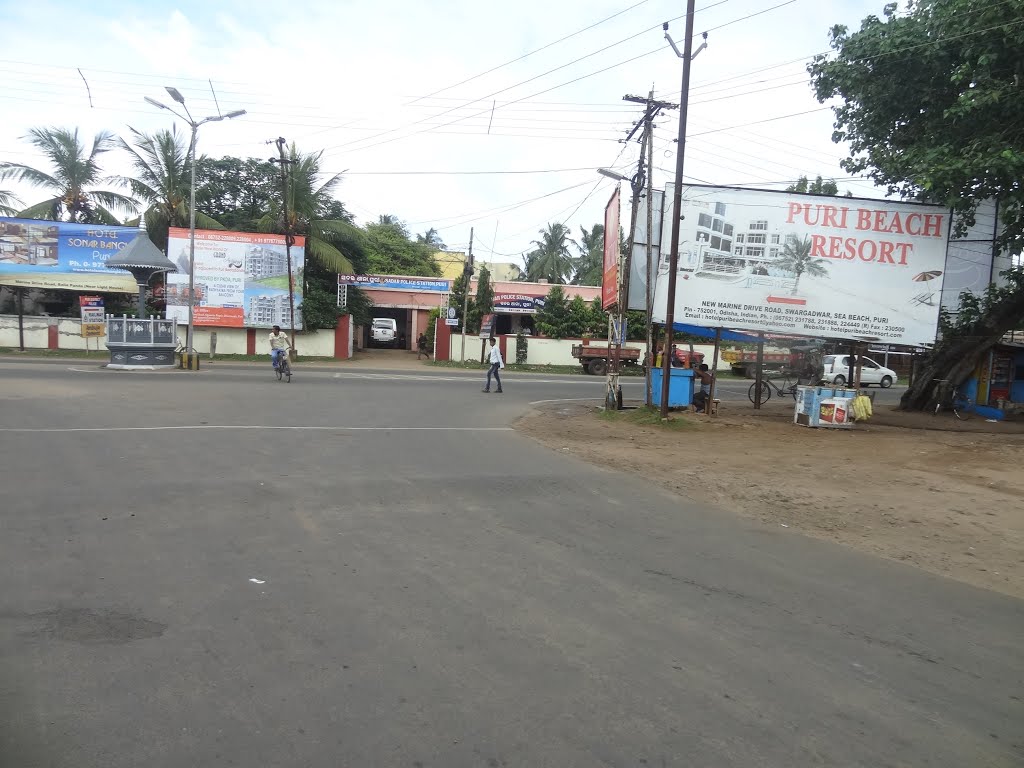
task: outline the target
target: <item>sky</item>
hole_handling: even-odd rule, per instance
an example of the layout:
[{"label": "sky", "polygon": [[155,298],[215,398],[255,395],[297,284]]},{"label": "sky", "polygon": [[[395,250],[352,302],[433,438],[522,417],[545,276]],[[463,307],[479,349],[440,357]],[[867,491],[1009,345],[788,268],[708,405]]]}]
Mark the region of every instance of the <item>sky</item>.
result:
[{"label": "sky", "polygon": [[[451,249],[465,250],[472,228],[477,259],[519,262],[547,222],[564,222],[579,237],[580,227],[598,224],[616,183],[595,173],[600,166],[633,175],[640,146],[622,141],[643,110],[622,100],[627,93],[678,102],[682,65],[663,37],[660,23],[670,20],[670,33],[683,48],[685,0],[520,0],[515,3],[484,3],[467,0],[340,0],[283,4],[254,0],[183,1],[172,7],[149,2],[0,1],[5,43],[0,56],[0,160],[46,166],[23,138],[32,126],[76,127],[87,141],[100,129],[127,136],[129,126],[149,133],[182,121],[144,102],[146,96],[171,105],[165,86],[177,87],[195,118],[243,108],[247,115],[200,128],[199,154],[270,158],[275,149],[266,142],[281,135],[304,151],[323,151],[322,169],[345,174],[336,194],[361,223],[396,214],[414,234],[434,227]],[[829,29],[837,23],[856,28],[867,14],[881,15],[883,0],[698,0],[694,31],[708,31],[708,47],[693,61],[685,165],[686,181],[780,189],[802,175],[831,177],[857,197],[884,197],[867,179],[849,179],[839,166],[845,149],[831,141],[833,113],[814,98],[805,68],[813,56],[829,49]],[[674,178],[678,111],[661,115],[655,131],[654,184],[661,189]],[[104,155],[104,170],[111,175],[130,173],[124,152]],[[40,191],[1,182],[30,205],[44,197]]]}]

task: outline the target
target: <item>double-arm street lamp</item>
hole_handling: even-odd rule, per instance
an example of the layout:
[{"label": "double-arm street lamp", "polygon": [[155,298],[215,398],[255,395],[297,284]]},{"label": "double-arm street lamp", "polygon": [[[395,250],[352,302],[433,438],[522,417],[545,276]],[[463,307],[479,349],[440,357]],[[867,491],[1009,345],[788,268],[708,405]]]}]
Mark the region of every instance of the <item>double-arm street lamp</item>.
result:
[{"label": "double-arm street lamp", "polygon": [[186,353],[190,355],[194,353],[193,335],[194,329],[194,270],[196,211],[196,145],[198,128],[203,124],[235,118],[246,114],[246,110],[235,110],[222,115],[210,116],[197,121],[191,116],[182,94],[175,87],[166,87],[167,92],[175,102],[179,104],[184,111],[185,115],[166,105],[150,97],[143,97],[146,102],[160,109],[169,111],[186,122],[191,126],[191,137],[189,149],[189,155],[191,159],[191,171],[189,221],[189,284]]}]

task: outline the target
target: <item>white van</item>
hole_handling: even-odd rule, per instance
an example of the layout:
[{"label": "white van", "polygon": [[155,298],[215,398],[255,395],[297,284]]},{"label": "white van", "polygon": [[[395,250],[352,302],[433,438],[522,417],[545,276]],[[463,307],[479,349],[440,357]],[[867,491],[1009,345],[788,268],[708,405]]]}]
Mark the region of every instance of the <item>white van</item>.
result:
[{"label": "white van", "polygon": [[397,327],[397,321],[392,318],[373,318],[371,325],[370,346],[382,346],[397,347],[399,342]]},{"label": "white van", "polygon": [[[884,388],[890,387],[899,380],[896,372],[865,356],[861,356],[861,382],[862,386],[874,384]],[[843,355],[829,355],[824,358],[824,370],[822,378],[824,382],[833,384],[837,386],[845,386],[849,375],[850,357]]]}]

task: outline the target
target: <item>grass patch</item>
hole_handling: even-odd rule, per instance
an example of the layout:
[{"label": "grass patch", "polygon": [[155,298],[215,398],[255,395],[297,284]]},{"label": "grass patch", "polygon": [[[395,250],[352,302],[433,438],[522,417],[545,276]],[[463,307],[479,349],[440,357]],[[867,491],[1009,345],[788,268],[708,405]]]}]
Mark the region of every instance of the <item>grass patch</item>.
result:
[{"label": "grass patch", "polygon": [[30,357],[59,358],[100,358],[109,356],[108,350],[102,345],[99,350],[92,349],[87,352],[83,349],[59,349],[27,348],[24,352],[12,347],[0,347],[0,354],[6,355]]},{"label": "grass patch", "polygon": [[602,410],[598,412],[598,417],[608,422],[634,424],[640,426],[652,426],[665,429],[676,430],[685,430],[694,427],[694,423],[684,418],[678,412],[670,413],[667,421],[662,421],[659,408],[641,406],[633,409],[618,411],[610,411]]}]

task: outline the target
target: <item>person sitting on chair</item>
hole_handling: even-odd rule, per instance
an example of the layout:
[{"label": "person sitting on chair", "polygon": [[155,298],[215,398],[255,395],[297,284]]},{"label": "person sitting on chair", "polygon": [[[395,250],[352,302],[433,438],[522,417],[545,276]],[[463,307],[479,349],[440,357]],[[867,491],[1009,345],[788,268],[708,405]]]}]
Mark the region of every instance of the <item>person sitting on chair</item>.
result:
[{"label": "person sitting on chair", "polygon": [[[695,391],[693,399],[693,404],[698,412],[702,412],[706,411],[711,392],[712,375],[707,364],[702,363],[694,372],[695,384]],[[696,386],[699,379],[699,388]]]}]

